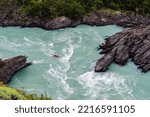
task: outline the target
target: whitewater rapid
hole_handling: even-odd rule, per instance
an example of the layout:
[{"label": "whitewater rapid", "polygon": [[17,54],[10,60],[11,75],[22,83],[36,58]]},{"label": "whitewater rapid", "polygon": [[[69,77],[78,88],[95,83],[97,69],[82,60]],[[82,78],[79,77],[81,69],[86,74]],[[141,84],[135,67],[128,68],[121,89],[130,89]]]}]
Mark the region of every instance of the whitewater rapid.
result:
[{"label": "whitewater rapid", "polygon": [[[53,31],[47,31],[37,28],[23,28],[15,27],[0,28],[0,58],[6,58],[19,55],[24,55],[28,56],[29,61],[33,62],[33,65],[19,72],[13,76],[13,80],[9,84],[11,87],[20,88],[29,92],[33,92],[40,94],[46,93],[54,99],[149,99],[150,95],[149,90],[149,85],[148,83],[150,74],[148,73],[144,75],[139,71],[137,70],[135,65],[129,61],[129,63],[124,67],[119,66],[114,64],[110,66],[108,72],[102,73],[95,73],[94,69],[96,61],[102,56],[97,49],[100,43],[104,42],[104,38],[112,35],[123,30],[122,28],[114,25],[105,26],[97,27],[93,27],[85,25],[80,25],[79,27],[73,28],[62,29]],[[54,58],[53,54],[59,55],[59,58]]]}]

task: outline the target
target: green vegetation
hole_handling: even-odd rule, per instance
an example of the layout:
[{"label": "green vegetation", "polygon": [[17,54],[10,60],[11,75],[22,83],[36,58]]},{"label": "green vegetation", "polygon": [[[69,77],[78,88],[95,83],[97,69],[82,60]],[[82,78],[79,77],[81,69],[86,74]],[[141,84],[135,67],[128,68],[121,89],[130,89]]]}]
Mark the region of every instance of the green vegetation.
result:
[{"label": "green vegetation", "polygon": [[53,18],[59,16],[66,16],[72,19],[77,19],[81,17],[85,14],[85,10],[83,6],[76,0],[54,0],[56,1],[52,0],[16,0],[17,2],[20,6],[23,12],[24,11],[27,15],[32,16],[37,16],[41,18]]},{"label": "green vegetation", "polygon": [[9,7],[14,6],[10,4],[15,4],[15,6],[17,5],[22,13],[26,13],[24,14],[34,17],[45,18],[54,18],[60,16],[66,16],[72,19],[77,19],[82,17],[87,13],[104,8],[108,8],[114,10],[131,11],[135,11],[142,14],[146,15],[150,15],[150,0],[0,0],[0,9],[4,8],[5,6]]},{"label": "green vegetation", "polygon": [[49,18],[53,18],[55,16],[55,12],[52,0],[23,0],[26,1],[27,2],[21,2],[22,0],[18,0],[20,4],[23,11],[27,14],[31,16],[38,16],[42,18],[46,17]]},{"label": "green vegetation", "polygon": [[82,17],[85,13],[85,10],[83,6],[82,8],[82,6],[79,2],[75,1],[66,2],[66,0],[58,0],[56,3],[56,10],[58,14],[58,16],[63,16],[63,15],[73,19],[77,19]]},{"label": "green vegetation", "polygon": [[21,90],[17,90],[9,87],[5,85],[2,85],[2,83],[0,83],[0,99],[7,100],[48,100],[52,99],[48,97],[45,95],[47,94],[39,96],[35,94],[29,94]]},{"label": "green vegetation", "polygon": [[[107,7],[109,7],[113,9],[117,9],[127,11],[134,11],[144,15],[150,15],[150,0],[102,0],[107,2]],[[110,2],[111,1],[113,2]]]}]

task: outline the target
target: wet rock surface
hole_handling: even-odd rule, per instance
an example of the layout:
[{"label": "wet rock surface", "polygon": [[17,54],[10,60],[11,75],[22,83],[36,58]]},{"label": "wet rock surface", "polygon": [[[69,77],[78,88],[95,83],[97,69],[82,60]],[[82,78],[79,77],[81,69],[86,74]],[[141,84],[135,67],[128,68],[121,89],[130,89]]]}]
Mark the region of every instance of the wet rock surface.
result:
[{"label": "wet rock surface", "polygon": [[102,49],[101,53],[106,54],[100,59],[99,59],[96,65],[95,70],[97,72],[103,72],[107,70],[110,64],[114,62],[120,65],[125,65],[130,57],[134,63],[144,72],[146,72],[150,70],[150,24],[149,26],[145,26],[129,29],[127,29],[122,32],[116,34],[106,39],[105,44],[101,44],[100,47],[100,49]]},{"label": "wet rock surface", "polygon": [[11,58],[4,60],[0,59],[0,82],[7,83],[11,80],[12,75],[24,68],[32,64],[27,62],[27,57],[25,56],[18,56],[16,57]]}]

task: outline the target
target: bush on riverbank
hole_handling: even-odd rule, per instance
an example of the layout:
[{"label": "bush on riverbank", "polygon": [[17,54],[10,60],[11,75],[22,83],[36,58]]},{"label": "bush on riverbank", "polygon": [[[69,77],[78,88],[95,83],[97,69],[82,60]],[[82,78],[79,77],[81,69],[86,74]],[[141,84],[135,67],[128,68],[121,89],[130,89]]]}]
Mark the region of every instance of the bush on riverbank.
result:
[{"label": "bush on riverbank", "polygon": [[35,17],[35,16],[40,18],[43,19],[50,18],[54,18],[60,16],[66,16],[72,19],[76,19],[80,18],[84,16],[84,14],[91,12],[95,10],[98,10],[102,8],[109,8],[115,10],[131,11],[135,11],[142,14],[146,15],[150,15],[150,0],[0,0],[0,12],[6,11],[8,9],[22,9],[19,11],[23,14],[24,13],[27,15]]},{"label": "bush on riverbank", "polygon": [[56,4],[56,11],[58,16],[66,16],[72,19],[76,19],[80,18],[85,14],[85,10],[83,6],[82,8],[82,6],[79,2],[75,1],[67,2],[64,0],[58,0]]},{"label": "bush on riverbank", "polygon": [[0,99],[5,100],[50,100],[51,98],[46,96],[46,94],[44,95],[39,96],[35,94],[29,94],[24,91],[16,89],[14,89],[2,84],[1,82],[0,84]]}]

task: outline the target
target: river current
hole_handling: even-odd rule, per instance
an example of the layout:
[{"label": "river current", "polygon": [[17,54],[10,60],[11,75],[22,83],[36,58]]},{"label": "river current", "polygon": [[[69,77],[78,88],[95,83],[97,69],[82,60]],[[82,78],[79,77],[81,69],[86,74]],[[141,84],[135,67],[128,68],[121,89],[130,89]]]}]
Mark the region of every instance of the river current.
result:
[{"label": "river current", "polygon": [[[146,73],[142,73],[130,60],[127,65],[122,67],[118,65],[114,64],[110,66],[108,71],[104,73],[95,73],[94,68],[97,60],[102,57],[97,50],[98,45],[106,40],[103,39],[123,30],[123,28],[112,25],[96,27],[96,26],[93,27],[85,25],[81,25],[74,28],[61,29],[52,31],[48,31],[38,28],[28,28],[10,27],[4,28],[0,27],[0,58],[4,58],[3,59],[19,55],[24,55],[28,56],[28,61],[33,62],[33,65],[24,69],[13,76],[12,80],[8,85],[15,88],[26,90],[25,91],[34,93],[43,94],[45,93],[55,99],[111,99],[115,100],[122,99],[150,99],[150,72]],[[54,53],[60,56],[57,58],[53,57]]]}]

